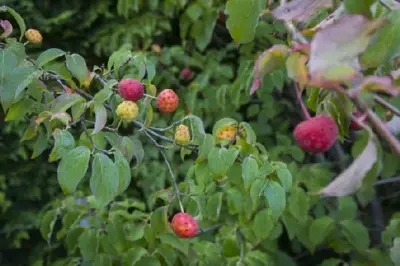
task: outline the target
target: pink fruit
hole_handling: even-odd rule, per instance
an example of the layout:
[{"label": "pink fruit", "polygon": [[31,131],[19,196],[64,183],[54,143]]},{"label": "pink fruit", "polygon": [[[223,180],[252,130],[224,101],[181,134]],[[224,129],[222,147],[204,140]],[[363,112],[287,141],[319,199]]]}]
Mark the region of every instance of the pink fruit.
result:
[{"label": "pink fruit", "polygon": [[183,238],[190,238],[196,235],[198,231],[199,227],[198,228],[198,223],[194,218],[194,217],[189,214],[185,213],[177,213],[173,218],[171,223],[172,229],[177,236]]},{"label": "pink fruit", "polygon": [[144,91],[144,87],[138,80],[130,78],[126,78],[122,80],[121,80],[119,84],[119,92],[122,98],[123,98],[128,101],[135,101],[135,102],[139,100],[143,97]]},{"label": "pink fruit", "polygon": [[314,153],[326,152],[328,150],[333,146],[338,137],[338,128],[334,120],[330,117],[326,115],[319,115],[317,116],[302,122],[295,127],[294,133],[294,137],[297,143],[303,150]]},{"label": "pink fruit", "polygon": [[185,80],[189,80],[190,79],[192,75],[192,71],[188,68],[185,68],[181,70],[181,75]]},{"label": "pink fruit", "polygon": [[161,91],[157,98],[157,107],[161,112],[168,113],[174,112],[177,108],[179,104],[179,99],[178,97],[173,90],[169,89],[164,89],[166,90]]}]

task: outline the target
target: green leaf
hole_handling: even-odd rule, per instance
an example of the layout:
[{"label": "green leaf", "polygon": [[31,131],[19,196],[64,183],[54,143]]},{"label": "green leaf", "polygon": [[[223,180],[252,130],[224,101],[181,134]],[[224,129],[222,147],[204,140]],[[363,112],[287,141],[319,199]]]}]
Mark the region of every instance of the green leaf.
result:
[{"label": "green leaf", "polygon": [[44,152],[45,149],[46,151],[47,145],[47,139],[48,141],[47,134],[42,130],[41,130],[37,139],[34,146],[33,152],[31,158],[32,159],[36,158]]},{"label": "green leaf", "polygon": [[257,137],[255,132],[251,126],[246,122],[241,122],[240,125],[241,126],[243,127],[246,134],[246,142],[250,144],[255,144],[257,140]]},{"label": "green leaf", "polygon": [[286,197],[285,192],[282,186],[277,182],[269,180],[264,190],[264,194],[271,209],[271,214],[276,218],[282,215],[286,205]]},{"label": "green leaf", "polygon": [[144,256],[149,253],[147,251],[147,250],[141,247],[137,246],[130,249],[124,254],[123,261],[123,266],[133,266],[137,265],[136,263]]},{"label": "green leaf", "polygon": [[209,44],[212,38],[212,37],[217,20],[217,11],[212,9],[208,9],[203,15],[202,18],[194,22],[193,27],[192,25],[190,36],[195,39],[195,42],[197,47],[200,51],[204,51]]},{"label": "green leaf", "polygon": [[390,257],[392,261],[395,265],[400,265],[400,237],[396,237],[393,242],[393,247],[390,248]]},{"label": "green leaf", "polygon": [[53,162],[58,160],[60,159],[71,150],[76,147],[75,146],[75,140],[71,133],[66,130],[55,129],[53,133],[53,136],[55,140],[55,143],[53,148],[49,156],[49,162]]},{"label": "green leaf", "polygon": [[84,98],[77,94],[63,94],[55,99],[51,104],[51,108],[50,112],[52,113],[56,113],[65,112],[71,107],[76,104],[84,101]]},{"label": "green leaf", "polygon": [[71,110],[73,121],[78,121],[86,110],[87,106],[87,105],[84,101],[80,101],[73,105],[72,104]]},{"label": "green leaf", "polygon": [[92,174],[90,178],[90,187],[92,192],[96,199],[97,204],[101,208],[106,206],[110,201],[114,199],[118,192],[119,178],[118,171],[116,166],[110,158],[106,154],[98,153],[93,156],[92,165]]},{"label": "green leaf", "polygon": [[207,214],[210,220],[215,221],[217,221],[219,218],[221,210],[222,204],[223,193],[221,192],[217,192],[210,197],[208,198],[207,205]]},{"label": "green leaf", "polygon": [[68,249],[68,253],[71,254],[77,249],[79,241],[80,236],[83,234],[85,228],[79,227],[71,229],[70,229],[67,234],[65,242]]},{"label": "green leaf", "polygon": [[86,229],[79,238],[78,247],[79,245],[80,252],[85,259],[88,260],[94,260],[97,254],[99,246],[99,239],[96,231],[95,231],[91,229]]},{"label": "green leaf", "polygon": [[246,157],[242,165],[243,170],[242,171],[242,175],[244,183],[245,189],[248,190],[249,190],[251,185],[256,177],[258,176],[259,168],[257,161],[254,158],[250,157]]},{"label": "green leaf", "polygon": [[103,103],[111,97],[113,93],[112,88],[118,84],[118,81],[114,79],[110,80],[108,80],[106,84],[105,83],[104,88],[94,95],[94,97],[93,102],[96,103],[100,104]]},{"label": "green leaf", "polygon": [[70,55],[66,55],[66,65],[69,70],[75,78],[77,78],[81,85],[82,85],[87,78],[89,73],[86,63],[84,58],[78,54],[74,54]]},{"label": "green leaf", "polygon": [[276,173],[282,185],[286,192],[288,192],[292,187],[292,176],[290,172],[285,164],[279,163],[280,164],[276,164]]},{"label": "green leaf", "polygon": [[364,250],[368,249],[370,240],[368,231],[365,226],[363,226],[360,222],[353,220],[346,220],[341,222],[342,228],[342,232],[345,237],[349,242],[352,245],[358,250]]},{"label": "green leaf", "polygon": [[129,164],[127,160],[122,153],[118,150],[117,149],[114,153],[115,159],[115,164],[117,168],[118,172],[119,180],[118,191],[117,193],[118,195],[122,193],[128,188],[131,181],[131,170],[129,166]]},{"label": "green leaf", "polygon": [[60,163],[58,167],[57,172],[58,181],[65,195],[66,194],[73,193],[79,183],[85,175],[87,171],[90,157],[90,151],[87,147],[79,146],[65,154]]},{"label": "green leaf", "polygon": [[337,217],[335,217],[339,220],[351,220],[356,218],[358,209],[355,201],[352,197],[348,196],[344,197],[339,197],[338,200],[338,206]]},{"label": "green leaf", "polygon": [[377,1],[375,0],[344,0],[344,6],[346,11],[350,14],[360,14],[365,16],[369,18],[372,18],[372,15],[370,9],[372,5]]},{"label": "green leaf", "polygon": [[51,240],[51,236],[54,228],[55,223],[57,219],[57,210],[53,210],[47,211],[45,215],[43,217],[41,221],[40,230],[42,236],[49,244]]},{"label": "green leaf", "polygon": [[168,207],[164,206],[158,208],[152,213],[151,218],[151,227],[155,234],[160,235],[166,233],[168,229],[168,219],[167,215]]},{"label": "green leaf", "polygon": [[263,1],[259,0],[229,0],[226,5],[226,12],[229,16],[226,22],[227,27],[232,37],[236,44],[241,44],[251,42],[254,38],[255,34],[255,30],[263,7],[262,4]]},{"label": "green leaf", "polygon": [[203,122],[201,118],[197,116],[193,115],[191,115],[190,118],[192,138],[192,143],[197,144],[202,144],[200,143],[204,140],[206,133],[205,131]]},{"label": "green leaf", "polygon": [[227,126],[237,125],[237,121],[231,118],[223,118],[219,120],[214,124],[212,132],[213,136],[216,136],[219,132],[222,129]]},{"label": "green leaf", "polygon": [[38,103],[29,98],[25,98],[13,104],[8,111],[4,121],[8,122],[9,121],[19,120],[23,119],[26,114],[33,111],[36,106],[38,106]]},{"label": "green leaf", "polygon": [[[377,67],[382,64],[386,62],[397,53],[398,47],[400,43],[400,29],[398,26],[400,22],[400,10],[394,10],[388,14],[388,23],[381,28],[376,34],[364,53],[361,57],[360,62],[363,67]],[[365,2],[372,1],[370,0]]]},{"label": "green leaf", "polygon": [[254,205],[256,205],[259,201],[259,199],[264,188],[266,183],[266,180],[262,179],[256,179],[251,185],[250,192],[250,196]]},{"label": "green leaf", "polygon": [[95,127],[92,133],[92,135],[93,135],[101,131],[104,127],[107,121],[107,111],[103,104],[96,103],[94,107],[95,117]]},{"label": "green leaf", "polygon": [[235,161],[237,156],[238,156],[239,152],[238,150],[229,150],[225,148],[218,148],[214,147],[211,151],[208,156],[208,165],[212,173],[217,177],[222,177],[224,176]]},{"label": "green leaf", "polygon": [[94,263],[93,265],[100,266],[112,266],[112,262],[110,256],[106,254],[97,254],[95,258]]},{"label": "green leaf", "polygon": [[134,265],[137,266],[161,266],[161,264],[159,260],[155,257],[153,256],[144,256]]},{"label": "green leaf", "polygon": [[124,226],[122,223],[118,222],[112,222],[107,225],[107,236],[114,249],[116,250],[118,255],[122,255],[126,250],[127,244],[125,238]]},{"label": "green leaf", "polygon": [[264,209],[256,214],[254,218],[252,229],[254,234],[259,240],[263,240],[267,238],[269,238],[268,237],[272,231],[275,225],[275,219],[272,215],[270,209]]},{"label": "green leaf", "polygon": [[212,135],[208,134],[206,134],[199,148],[199,154],[197,160],[199,162],[204,160],[207,159],[209,154],[214,147],[215,145],[215,139]]},{"label": "green leaf", "polygon": [[36,61],[36,65],[39,67],[41,67],[46,64],[58,58],[59,57],[63,56],[66,54],[63,50],[56,48],[52,48],[45,51],[40,54]]},{"label": "green leaf", "polygon": [[293,190],[288,199],[288,208],[290,212],[298,221],[302,222],[306,221],[310,207],[310,199],[309,197],[303,189],[299,187],[295,187],[297,188]]},{"label": "green leaf", "polygon": [[18,13],[13,9],[9,7],[5,6],[1,6],[3,7],[0,7],[0,10],[4,12],[7,11],[12,15],[18,24],[20,29],[20,36],[19,41],[22,41],[22,39],[26,30],[26,25],[24,20],[19,13]]},{"label": "green leaf", "polygon": [[326,238],[332,232],[335,227],[335,222],[331,217],[327,216],[323,216],[323,217],[317,219],[313,221],[309,229],[309,238],[314,247],[322,243]]},{"label": "green leaf", "polygon": [[119,68],[124,64],[129,61],[132,57],[132,53],[128,50],[117,50],[119,51],[115,51],[110,57],[107,66],[108,70],[110,70],[113,68],[118,79],[119,77]]}]

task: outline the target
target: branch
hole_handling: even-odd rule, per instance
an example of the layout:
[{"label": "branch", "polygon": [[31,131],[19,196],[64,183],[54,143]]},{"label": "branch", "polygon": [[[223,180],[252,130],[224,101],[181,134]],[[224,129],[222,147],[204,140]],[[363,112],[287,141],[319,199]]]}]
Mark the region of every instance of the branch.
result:
[{"label": "branch", "polygon": [[179,204],[181,212],[183,213],[184,211],[183,205],[181,200],[180,198],[180,194],[181,194],[178,187],[175,176],[173,172],[170,164],[163,150],[161,145],[157,143],[157,142],[148,132],[144,131],[144,132],[148,137],[155,145],[159,150],[159,151],[162,155],[169,171],[173,184],[176,196],[178,199]]},{"label": "branch", "polygon": [[397,116],[399,116],[400,118],[400,110],[396,108],[396,107],[389,103],[384,99],[381,97],[377,95],[375,95],[374,98],[375,101],[382,106],[390,111]]},{"label": "branch", "polygon": [[[291,21],[286,21],[284,22],[286,29],[290,32],[293,37],[293,39],[297,40],[299,43],[306,44],[308,43],[307,39],[300,33]],[[280,0],[280,4],[281,6],[285,4],[286,4],[287,1],[285,0]]]},{"label": "branch", "polygon": [[374,183],[375,186],[383,185],[388,184],[399,182],[400,182],[400,176],[395,177],[389,178],[387,179],[379,180],[375,182]]}]

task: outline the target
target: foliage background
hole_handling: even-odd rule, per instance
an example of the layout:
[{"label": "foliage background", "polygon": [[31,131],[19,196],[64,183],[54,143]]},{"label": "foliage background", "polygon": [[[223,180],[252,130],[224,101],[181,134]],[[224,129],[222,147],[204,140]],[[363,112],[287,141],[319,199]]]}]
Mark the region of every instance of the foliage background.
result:
[{"label": "foliage background", "polygon": [[[293,90],[284,71],[277,71],[266,77],[259,97],[247,97],[254,61],[259,54],[273,44],[286,43],[288,38],[283,24],[266,14],[257,27],[255,40],[238,48],[233,43],[221,14],[225,8],[225,1],[156,0],[152,1],[130,0],[55,1],[47,0],[6,0],[5,5],[12,7],[24,17],[26,24],[41,31],[45,40],[43,46],[27,48],[33,58],[43,50],[54,47],[83,55],[90,66],[103,64],[114,51],[121,49],[145,51],[156,67],[158,73],[153,83],[160,88],[174,88],[184,102],[182,110],[167,118],[154,114],[155,125],[164,126],[181,117],[189,111],[202,118],[208,132],[212,132],[212,125],[221,118],[229,117],[247,121],[252,125],[260,142],[265,145],[272,160],[280,160],[288,163],[295,182],[305,188],[314,190],[325,185],[350,162],[352,156],[359,153],[367,138],[362,133],[353,133],[344,143],[323,156],[306,155],[294,142],[292,132],[295,125],[302,120]],[[25,132],[24,122],[4,122],[4,114],[0,114],[0,265],[57,265],[50,262],[66,256],[66,251],[60,243],[47,244],[39,233],[40,221],[46,211],[62,193],[56,179],[56,165],[47,162],[48,152],[30,161],[33,144],[23,145],[18,141]],[[289,208],[303,210],[305,215],[309,212],[318,218],[327,214],[337,219],[356,219],[362,222],[368,230],[373,243],[379,246],[390,242],[383,242],[380,235],[399,206],[396,196],[396,186],[371,186],[378,175],[384,178],[396,176],[400,171],[396,157],[384,146],[384,151],[377,171],[369,179],[372,183],[354,197],[347,197],[336,201],[324,200],[320,202],[315,198],[308,198],[302,202],[297,198],[289,199]],[[139,199],[149,207],[151,194],[169,185],[168,172],[157,150],[143,139],[145,154],[144,161],[134,172],[133,183],[125,195]],[[333,244],[324,246],[313,253],[306,250],[308,240],[301,237],[299,232],[290,231],[286,228],[279,237],[275,248],[288,254],[274,259],[277,266],[279,260],[287,259],[298,265],[318,265],[328,258],[348,259],[349,253],[337,254],[338,248]],[[169,156],[180,180],[184,179],[191,164],[190,160],[183,163],[178,153],[169,152]],[[185,67],[190,67],[195,73],[194,79],[189,82],[182,79],[178,73]],[[324,10],[317,14],[309,25],[315,24],[328,13]],[[365,265],[365,256],[357,255],[352,265]],[[287,218],[284,224],[293,230],[299,225]],[[153,43],[162,47],[161,55],[155,52]],[[391,265],[386,259],[385,264],[374,258],[375,265]],[[340,242],[336,244],[345,248],[347,244]],[[132,133],[129,128],[125,134]]]}]

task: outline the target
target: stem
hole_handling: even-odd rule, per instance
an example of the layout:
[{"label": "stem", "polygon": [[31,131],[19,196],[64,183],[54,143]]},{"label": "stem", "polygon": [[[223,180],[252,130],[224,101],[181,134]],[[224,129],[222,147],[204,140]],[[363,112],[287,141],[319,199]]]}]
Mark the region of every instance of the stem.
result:
[{"label": "stem", "polygon": [[[284,21],[285,27],[286,27],[293,37],[293,39],[297,40],[300,43],[307,44],[308,42],[306,38],[300,33],[291,21]],[[285,5],[287,1],[285,0],[280,0],[280,4],[281,6]]]},{"label": "stem", "polygon": [[312,119],[311,118],[311,117],[306,107],[302,98],[301,93],[298,87],[297,83],[295,84],[295,88],[296,96],[298,101],[301,106],[302,111],[306,118],[306,120]]},{"label": "stem", "polygon": [[397,116],[399,116],[400,118],[400,110],[396,108],[396,107],[389,103],[384,99],[381,97],[377,95],[375,95],[374,98],[375,101],[379,104],[387,109]]},{"label": "stem", "polygon": [[159,151],[162,155],[169,171],[173,184],[175,192],[175,194],[178,199],[179,206],[182,213],[184,213],[184,210],[183,205],[181,200],[180,195],[181,194],[178,187],[175,176],[173,172],[170,164],[163,150],[161,145],[157,143],[157,142],[148,132],[144,131],[145,133],[149,138],[155,145],[159,150]]},{"label": "stem", "polygon": [[143,94],[144,96],[152,99],[157,99],[157,97],[152,96],[148,94]]},{"label": "stem", "polygon": [[386,126],[374,112],[365,104],[360,101],[356,96],[353,100],[353,101],[359,110],[365,114],[368,118],[372,125],[376,130],[379,135],[385,140],[386,140],[391,147],[394,152],[400,157],[400,143],[392,134]]},{"label": "stem", "polygon": [[376,186],[387,184],[393,183],[400,182],[400,176],[396,176],[398,177],[394,177],[386,179],[376,181],[374,184]]}]

